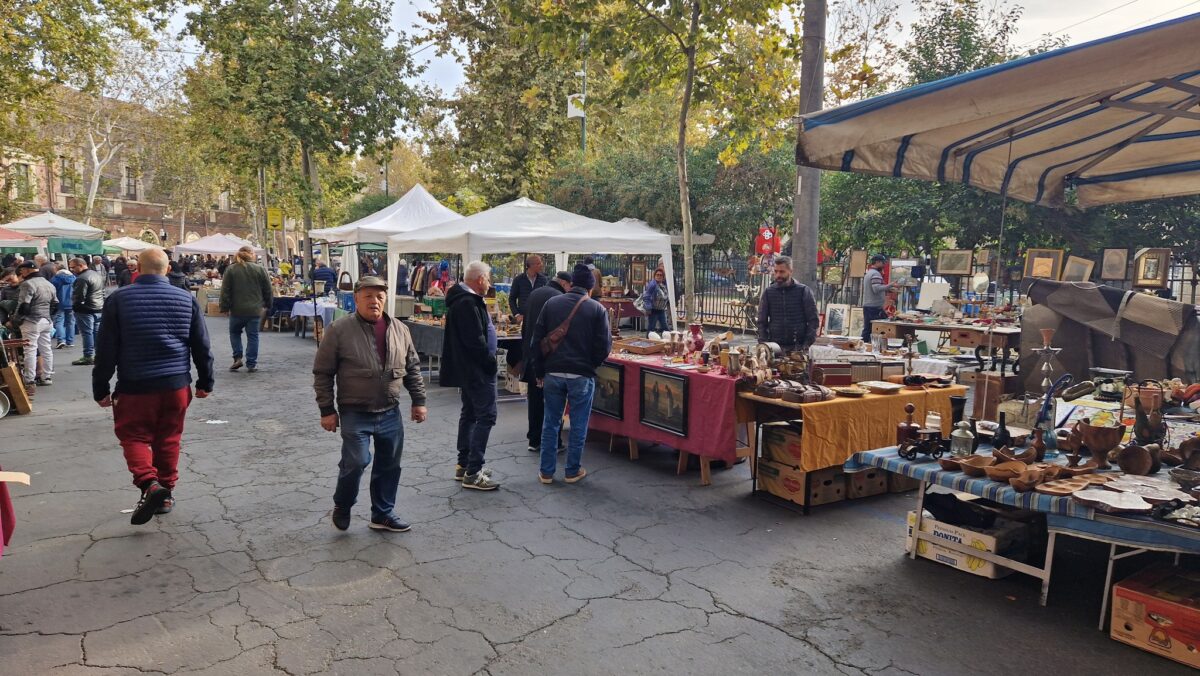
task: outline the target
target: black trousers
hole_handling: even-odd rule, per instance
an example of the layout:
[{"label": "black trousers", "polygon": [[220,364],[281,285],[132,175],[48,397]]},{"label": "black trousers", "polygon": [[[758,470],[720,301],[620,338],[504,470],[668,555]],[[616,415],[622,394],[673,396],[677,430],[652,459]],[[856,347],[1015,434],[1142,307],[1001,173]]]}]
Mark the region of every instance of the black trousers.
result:
[{"label": "black trousers", "polygon": [[875,307],[863,306],[864,322],[863,332],[861,337],[864,342],[869,343],[871,339],[872,331],[872,322],[876,320],[882,320],[887,319],[887,315],[882,307]]}]

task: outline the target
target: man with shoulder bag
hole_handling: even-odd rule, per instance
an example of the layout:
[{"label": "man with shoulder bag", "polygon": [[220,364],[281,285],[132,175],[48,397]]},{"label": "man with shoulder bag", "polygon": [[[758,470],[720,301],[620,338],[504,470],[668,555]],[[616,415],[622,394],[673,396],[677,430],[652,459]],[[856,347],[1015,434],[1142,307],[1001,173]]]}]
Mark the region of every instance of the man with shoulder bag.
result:
[{"label": "man with shoulder bag", "polygon": [[607,311],[600,303],[589,297],[596,279],[587,265],[577,264],[572,271],[572,288],[566,293],[548,300],[539,314],[531,343],[532,370],[544,390],[545,409],[542,430],[539,481],[544,484],[552,484],[556,469],[558,442],[564,410],[569,402],[571,427],[568,442],[564,481],[575,484],[588,474],[581,464],[595,386],[596,369],[607,357],[611,349],[611,337]]}]

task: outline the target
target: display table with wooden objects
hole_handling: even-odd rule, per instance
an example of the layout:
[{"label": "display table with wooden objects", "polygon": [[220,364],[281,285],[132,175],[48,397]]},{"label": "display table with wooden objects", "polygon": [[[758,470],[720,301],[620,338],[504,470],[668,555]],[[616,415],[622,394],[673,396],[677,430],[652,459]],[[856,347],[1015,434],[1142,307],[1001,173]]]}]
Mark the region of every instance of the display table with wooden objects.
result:
[{"label": "display table with wooden objects", "polygon": [[938,322],[931,323],[890,320],[877,320],[872,323],[872,334],[892,339],[906,339],[920,331],[930,331],[946,334],[950,346],[974,349],[978,371],[983,371],[986,366],[983,355],[987,354],[990,358],[995,350],[999,350],[1000,360],[992,364],[993,370],[998,364],[1000,376],[1004,376],[1010,364],[1009,351],[1019,349],[1021,330],[1018,326],[944,323]]}]

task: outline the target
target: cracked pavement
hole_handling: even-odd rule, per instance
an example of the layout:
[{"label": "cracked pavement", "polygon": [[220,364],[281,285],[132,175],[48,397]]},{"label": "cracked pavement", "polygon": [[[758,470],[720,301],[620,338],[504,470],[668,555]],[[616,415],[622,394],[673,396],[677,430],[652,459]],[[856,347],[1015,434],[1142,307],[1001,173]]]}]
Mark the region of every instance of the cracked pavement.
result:
[{"label": "cracked pavement", "polygon": [[[340,439],[320,429],[309,376],[315,343],[286,334],[263,333],[259,374],[230,373],[226,319],[208,318],[219,370],[214,397],[194,401],[188,415],[175,511],[138,528],[121,512],[137,501],[106,411],[90,401],[89,368],[68,365],[75,351],[59,351],[55,386],[38,389],[34,414],[0,420],[0,466],[33,474],[32,487],[12,486],[18,530],[0,562],[0,663],[5,674],[507,674],[708,673],[755,672],[842,674],[1186,673],[1185,667],[1111,640],[1095,628],[1105,564],[1105,547],[1061,537],[1049,607],[1037,606],[1038,582],[1020,575],[992,582],[903,554],[904,518],[916,494],[886,495],[816,508],[808,518],[752,497],[747,466],[714,472],[714,485],[700,488],[697,470],[678,477],[670,449],[643,446],[640,462],[607,450],[607,439],[591,440],[583,458],[590,477],[579,485],[537,483],[537,457],[525,451],[523,403],[502,403],[487,459],[504,485],[497,493],[463,491],[452,478],[458,392],[431,386],[427,423],[408,424],[397,513],[414,524],[405,535],[369,531],[366,481],[349,532],[338,532],[328,523]],[[1117,579],[1145,565],[1145,557],[1117,565]]]}]

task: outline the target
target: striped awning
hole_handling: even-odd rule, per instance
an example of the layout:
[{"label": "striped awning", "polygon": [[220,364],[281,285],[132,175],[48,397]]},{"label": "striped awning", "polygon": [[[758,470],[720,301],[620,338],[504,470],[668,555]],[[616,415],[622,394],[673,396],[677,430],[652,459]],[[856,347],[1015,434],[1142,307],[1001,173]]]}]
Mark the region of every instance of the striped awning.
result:
[{"label": "striped awning", "polygon": [[1200,13],[1095,41],[1048,52],[804,116],[797,147],[797,164],[825,169],[944,182],[959,182],[1028,202],[1052,206],[1063,206],[1067,189],[1073,187],[1081,207],[1200,193]]}]

